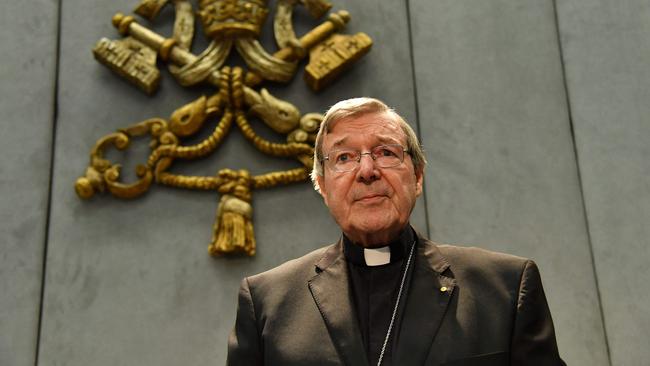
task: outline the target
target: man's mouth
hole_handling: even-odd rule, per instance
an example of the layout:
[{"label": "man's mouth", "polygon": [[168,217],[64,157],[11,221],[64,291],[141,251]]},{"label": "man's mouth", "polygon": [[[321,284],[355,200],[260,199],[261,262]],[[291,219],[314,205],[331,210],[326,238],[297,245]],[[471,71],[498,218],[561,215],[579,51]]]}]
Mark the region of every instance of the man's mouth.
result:
[{"label": "man's mouth", "polygon": [[385,195],[379,194],[369,194],[371,195],[366,195],[359,198],[355,201],[362,202],[371,202],[378,201],[386,197]]}]

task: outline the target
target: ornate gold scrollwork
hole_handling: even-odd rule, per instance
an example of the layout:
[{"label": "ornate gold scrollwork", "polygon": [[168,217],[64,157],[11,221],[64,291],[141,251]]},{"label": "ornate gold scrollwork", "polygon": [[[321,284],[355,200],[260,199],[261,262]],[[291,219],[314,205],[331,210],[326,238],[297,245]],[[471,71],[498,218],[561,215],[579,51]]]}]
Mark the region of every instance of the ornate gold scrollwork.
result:
[{"label": "ornate gold scrollwork", "polygon": [[[321,18],[332,6],[326,0],[278,0],[274,22],[274,31],[279,50],[270,55],[257,40],[268,11],[266,0],[199,0],[198,16],[212,42],[200,55],[190,53],[194,30],[194,13],[188,0],[142,0],[134,12],[152,21],[166,4],[173,3],[176,14],[173,37],[166,38],[141,25],[131,16],[116,14],[112,22],[125,39],[113,41],[102,38],[92,50],[99,61],[149,94],[153,93],[159,84],[160,74],[156,66],[157,54],[168,66],[170,71],[183,87],[205,82],[218,88],[212,96],[203,96],[175,110],[168,119],[152,118],[111,133],[99,139],[91,151],[90,162],[85,174],[76,180],[75,189],[79,197],[86,199],[107,191],[118,198],[135,198],[145,193],[155,183],[178,188],[217,191],[222,195],[218,206],[212,239],[208,249],[211,255],[238,253],[254,256],[256,249],[253,227],[252,191],[307,180],[312,165],[313,143],[323,116],[317,113],[302,114],[293,104],[275,97],[266,88],[254,89],[264,81],[288,82],[295,75],[300,59],[310,56],[305,76],[309,85],[317,91],[348,66],[368,51],[373,42],[363,32],[353,36],[335,34],[344,28],[350,17],[346,11],[333,12],[326,21],[298,39],[292,27],[293,8],[299,4],[305,5],[312,16]],[[234,124],[257,150],[271,156],[296,159],[302,166],[290,170],[254,175],[245,170],[222,169],[213,175],[191,176],[176,174],[169,170],[179,160],[197,159],[214,153]],[[136,166],[136,182],[122,183],[119,166],[104,157],[108,148],[127,149],[134,137],[150,136],[151,151],[145,163]],[[286,136],[286,143],[271,142],[258,135],[248,120],[249,116],[256,117],[276,132]],[[181,139],[192,136],[203,128],[206,121],[219,119],[211,134],[193,145],[185,145]],[[237,50],[251,70],[245,71],[239,67],[222,66],[233,49]]]}]

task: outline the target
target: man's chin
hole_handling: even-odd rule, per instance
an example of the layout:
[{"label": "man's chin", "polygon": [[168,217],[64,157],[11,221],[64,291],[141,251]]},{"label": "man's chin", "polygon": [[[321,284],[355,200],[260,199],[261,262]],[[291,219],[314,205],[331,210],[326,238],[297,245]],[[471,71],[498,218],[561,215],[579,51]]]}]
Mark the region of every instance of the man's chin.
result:
[{"label": "man's chin", "polygon": [[350,229],[346,231],[346,235],[354,242],[366,248],[380,247],[388,244],[398,236],[399,232],[398,225],[393,222],[385,220],[364,220],[364,222],[352,226]]}]

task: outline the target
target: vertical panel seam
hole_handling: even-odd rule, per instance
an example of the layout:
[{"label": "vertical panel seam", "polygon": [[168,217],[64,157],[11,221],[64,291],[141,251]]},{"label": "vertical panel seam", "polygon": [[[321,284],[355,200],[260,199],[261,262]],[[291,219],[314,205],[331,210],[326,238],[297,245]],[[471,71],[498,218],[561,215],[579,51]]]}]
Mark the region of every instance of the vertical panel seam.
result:
[{"label": "vertical panel seam", "polygon": [[577,174],[583,214],[590,256],[595,283],[600,315],[605,343],[608,362],[610,366],[612,363],[610,348],[602,300],[595,259],[587,209],[587,205],[584,192],[584,186],[581,172],[579,154],[572,110],[570,99],[568,82],[565,64],[564,51],[561,38],[557,0],[552,0],[553,7],[557,41],[560,58],[560,62],[564,89],[565,93],[565,102],[567,106],[568,116]]},{"label": "vertical panel seam", "polygon": [[41,276],[40,302],[39,307],[34,365],[38,366],[40,357],[40,348],[42,337],[44,302],[48,251],[49,235],[51,219],[52,198],[55,156],[55,147],[58,116],[59,73],[60,65],[61,31],[61,26],[62,0],[57,0],[56,5],[57,9],[56,14],[56,39],[54,61],[54,80],[52,110],[52,128],[50,152],[49,176],[48,187],[45,227],[43,241],[42,269]]},{"label": "vertical panel seam", "polygon": [[[419,138],[421,145],[424,145],[422,141],[422,137],[420,119],[418,94],[416,80],[415,61],[414,57],[413,36],[412,24],[411,21],[410,0],[405,2],[408,29],[410,66],[411,66],[411,75],[415,108],[415,114],[418,140]],[[423,175],[423,179],[422,196],[421,200],[423,200],[426,226],[427,237],[431,238],[431,234],[428,205],[426,184],[424,184],[424,172]]]}]

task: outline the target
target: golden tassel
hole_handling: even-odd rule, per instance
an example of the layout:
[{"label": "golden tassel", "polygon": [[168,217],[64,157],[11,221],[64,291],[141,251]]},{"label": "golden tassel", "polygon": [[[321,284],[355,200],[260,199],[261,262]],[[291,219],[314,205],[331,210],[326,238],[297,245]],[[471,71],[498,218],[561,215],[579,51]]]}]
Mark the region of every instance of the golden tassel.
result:
[{"label": "golden tassel", "polygon": [[215,256],[234,253],[244,253],[250,256],[255,255],[255,241],[252,220],[252,206],[248,202],[229,194],[225,194],[221,198],[217,212],[217,220],[214,226],[212,241],[208,249],[210,255]]}]

